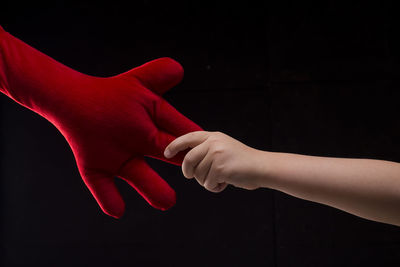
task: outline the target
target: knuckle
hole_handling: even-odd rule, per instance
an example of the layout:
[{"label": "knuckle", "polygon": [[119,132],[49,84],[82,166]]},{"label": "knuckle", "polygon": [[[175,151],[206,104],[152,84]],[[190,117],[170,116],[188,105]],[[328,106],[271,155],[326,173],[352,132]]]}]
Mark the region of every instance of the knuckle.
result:
[{"label": "knuckle", "polygon": [[219,141],[221,138],[221,133],[219,132],[211,132],[208,138],[208,140],[213,141]]},{"label": "knuckle", "polygon": [[214,155],[216,155],[220,154],[224,152],[224,148],[223,145],[222,145],[218,143],[217,143],[213,145],[212,145],[210,149],[211,149],[211,153]]},{"label": "knuckle", "polygon": [[223,140],[226,136],[227,135],[222,132],[218,131],[217,131],[215,132],[214,133],[215,137],[221,140],[222,138]]}]

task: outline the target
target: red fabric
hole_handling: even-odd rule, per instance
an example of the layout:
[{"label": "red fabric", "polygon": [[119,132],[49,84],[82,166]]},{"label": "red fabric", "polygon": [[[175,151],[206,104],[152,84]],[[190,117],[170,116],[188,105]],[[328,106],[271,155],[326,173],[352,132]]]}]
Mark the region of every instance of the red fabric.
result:
[{"label": "red fabric", "polygon": [[183,70],[180,64],[169,58],[160,58],[116,76],[104,78],[86,75],[76,71],[58,62],[38,51],[6,32],[0,26],[0,90],[15,101],[39,114],[55,125],[67,140],[74,154],[79,171],[85,183],[105,213],[118,218],[123,214],[125,207],[124,202],[114,183],[115,176],[124,180],[137,190],[153,207],[164,210],[174,205],[176,200],[175,192],[160,176],[145,163],[144,156],[149,156],[180,165],[184,155],[181,154],[169,161],[162,155],[165,148],[175,137],[202,129],[180,113],[160,96],[163,93],[180,82],[183,76]]}]

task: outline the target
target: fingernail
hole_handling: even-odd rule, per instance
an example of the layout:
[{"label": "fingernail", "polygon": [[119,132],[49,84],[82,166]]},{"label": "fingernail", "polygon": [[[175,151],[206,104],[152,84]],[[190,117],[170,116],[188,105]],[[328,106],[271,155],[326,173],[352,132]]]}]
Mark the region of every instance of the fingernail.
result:
[{"label": "fingernail", "polygon": [[171,157],[171,153],[167,148],[164,152],[164,156],[167,158],[170,158]]}]

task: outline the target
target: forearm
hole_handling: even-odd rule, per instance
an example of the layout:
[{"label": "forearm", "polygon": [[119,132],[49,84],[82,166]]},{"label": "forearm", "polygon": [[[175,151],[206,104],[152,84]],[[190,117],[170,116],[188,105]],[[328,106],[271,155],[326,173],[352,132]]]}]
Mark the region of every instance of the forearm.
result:
[{"label": "forearm", "polygon": [[392,162],[379,160],[334,158],[306,156],[294,154],[262,152],[261,160],[264,162],[259,169],[260,186],[275,189],[300,198],[328,205],[367,219],[393,224],[400,225],[400,164]]}]

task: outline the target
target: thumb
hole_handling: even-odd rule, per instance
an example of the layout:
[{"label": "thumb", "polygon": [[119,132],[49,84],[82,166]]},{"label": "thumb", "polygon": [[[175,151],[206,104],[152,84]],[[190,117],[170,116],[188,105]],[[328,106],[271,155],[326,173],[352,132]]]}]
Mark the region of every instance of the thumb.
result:
[{"label": "thumb", "polygon": [[142,82],[145,87],[158,94],[161,95],[176,85],[182,80],[184,71],[182,66],[176,61],[172,59],[167,57],[163,57],[146,63],[142,65],[120,75],[121,76],[132,76],[138,79]]}]

